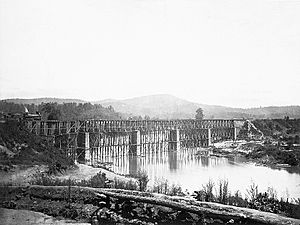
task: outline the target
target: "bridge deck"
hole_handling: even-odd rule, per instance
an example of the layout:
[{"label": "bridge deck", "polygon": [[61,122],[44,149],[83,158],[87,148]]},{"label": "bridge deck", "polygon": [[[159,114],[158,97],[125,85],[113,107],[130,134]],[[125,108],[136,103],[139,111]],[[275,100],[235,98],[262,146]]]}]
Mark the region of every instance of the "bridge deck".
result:
[{"label": "bridge deck", "polygon": [[209,120],[187,120],[141,120],[137,121],[129,120],[95,120],[73,121],[27,121],[27,125],[28,129],[35,133],[39,135],[58,135],[67,133],[86,132],[130,132],[136,130],[144,131],[155,130],[172,130],[176,129],[183,130],[199,129],[220,128],[234,128],[236,120],[223,120],[219,119]]}]

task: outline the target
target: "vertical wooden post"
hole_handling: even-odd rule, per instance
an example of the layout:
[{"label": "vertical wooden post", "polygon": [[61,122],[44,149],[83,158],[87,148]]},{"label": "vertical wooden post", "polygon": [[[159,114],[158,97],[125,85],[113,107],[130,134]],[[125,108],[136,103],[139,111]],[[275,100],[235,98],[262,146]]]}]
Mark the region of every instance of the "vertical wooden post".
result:
[{"label": "vertical wooden post", "polygon": [[132,155],[140,155],[140,131],[138,130],[134,130],[136,131],[132,131],[131,136],[130,148],[130,152],[128,152]]},{"label": "vertical wooden post", "polygon": [[91,164],[90,148],[89,137],[89,133],[87,132],[80,132],[78,133],[77,142],[77,147],[78,145],[77,151],[78,161],[81,162],[85,163],[89,165]]},{"label": "vertical wooden post", "polygon": [[235,126],[233,129],[233,141],[236,141],[237,137],[237,129]]},{"label": "vertical wooden post", "polygon": [[170,130],[168,145],[168,149],[173,151],[174,149],[175,151],[179,150],[180,146],[180,142],[179,137],[180,139],[179,130],[180,129],[176,129],[174,130]]},{"label": "vertical wooden post", "polygon": [[207,143],[209,147],[212,143],[211,142],[211,130],[209,127],[207,130],[208,137],[207,138]]},{"label": "vertical wooden post", "polygon": [[85,132],[85,147],[84,145],[85,149],[85,160],[86,164],[90,165],[91,163],[91,157],[89,137],[89,133],[87,132]]}]

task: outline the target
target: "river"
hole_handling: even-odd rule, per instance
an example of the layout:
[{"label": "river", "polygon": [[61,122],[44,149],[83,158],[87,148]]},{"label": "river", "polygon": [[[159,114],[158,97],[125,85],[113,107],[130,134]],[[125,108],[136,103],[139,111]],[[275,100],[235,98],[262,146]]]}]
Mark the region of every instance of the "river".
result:
[{"label": "river", "polygon": [[300,198],[300,172],[289,168],[273,168],[262,166],[258,166],[251,162],[248,162],[244,157],[238,156],[229,158],[225,157],[205,156],[196,155],[194,150],[190,150],[167,151],[156,153],[150,153],[143,156],[124,156],[120,158],[112,158],[106,157],[106,161],[111,163],[113,171],[122,174],[128,174],[133,175],[139,171],[145,171],[148,175],[150,180],[149,185],[153,185],[156,180],[167,179],[170,184],[177,184],[181,186],[182,190],[186,190],[191,193],[196,190],[198,190],[211,179],[215,184],[222,179],[228,180],[230,192],[233,193],[238,190],[245,197],[247,190],[253,182],[258,186],[258,191],[265,191],[270,187],[277,191],[277,198]]}]

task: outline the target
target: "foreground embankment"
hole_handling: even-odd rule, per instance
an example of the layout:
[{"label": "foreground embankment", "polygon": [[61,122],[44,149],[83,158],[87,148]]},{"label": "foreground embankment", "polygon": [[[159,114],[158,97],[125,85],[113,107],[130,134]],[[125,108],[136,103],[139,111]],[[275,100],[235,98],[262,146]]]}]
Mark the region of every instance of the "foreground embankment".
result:
[{"label": "foreground embankment", "polygon": [[242,208],[214,203],[196,201],[190,198],[178,197],[173,197],[161,194],[115,189],[96,188],[69,186],[45,186],[31,185],[33,186],[21,187],[9,186],[1,187],[1,207],[16,209],[31,210],[44,213],[55,217],[62,216],[66,218],[74,219],[91,223],[96,225],[101,224],[155,224],[224,224],[226,223],[235,224],[300,224],[300,220],[285,217],[278,215],[245,208]]},{"label": "foreground embankment", "polygon": [[91,223],[83,223],[76,221],[72,220],[60,219],[54,218],[56,217],[49,216],[43,213],[31,211],[29,210],[18,210],[12,209],[0,208],[0,224],[5,225],[7,224],[12,225],[21,225],[19,224],[26,225],[40,224],[49,225],[88,225]]}]

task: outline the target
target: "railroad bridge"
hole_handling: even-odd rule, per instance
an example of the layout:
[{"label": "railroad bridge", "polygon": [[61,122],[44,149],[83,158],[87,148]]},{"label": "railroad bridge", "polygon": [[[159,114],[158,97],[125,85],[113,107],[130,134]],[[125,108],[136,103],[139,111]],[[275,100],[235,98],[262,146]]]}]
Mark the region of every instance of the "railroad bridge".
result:
[{"label": "railroad bridge", "polygon": [[182,148],[193,148],[211,145],[213,142],[223,140],[235,140],[239,131],[242,120],[226,120],[222,119],[204,120],[197,120],[188,119],[184,120],[141,120],[137,121],[125,120],[95,120],[73,121],[26,121],[27,128],[33,133],[37,135],[49,137],[53,139],[55,146],[65,150],[68,155],[79,161],[84,162],[89,165],[95,164],[106,156],[117,157],[127,154],[136,155],[142,155],[159,151],[173,151]]}]

